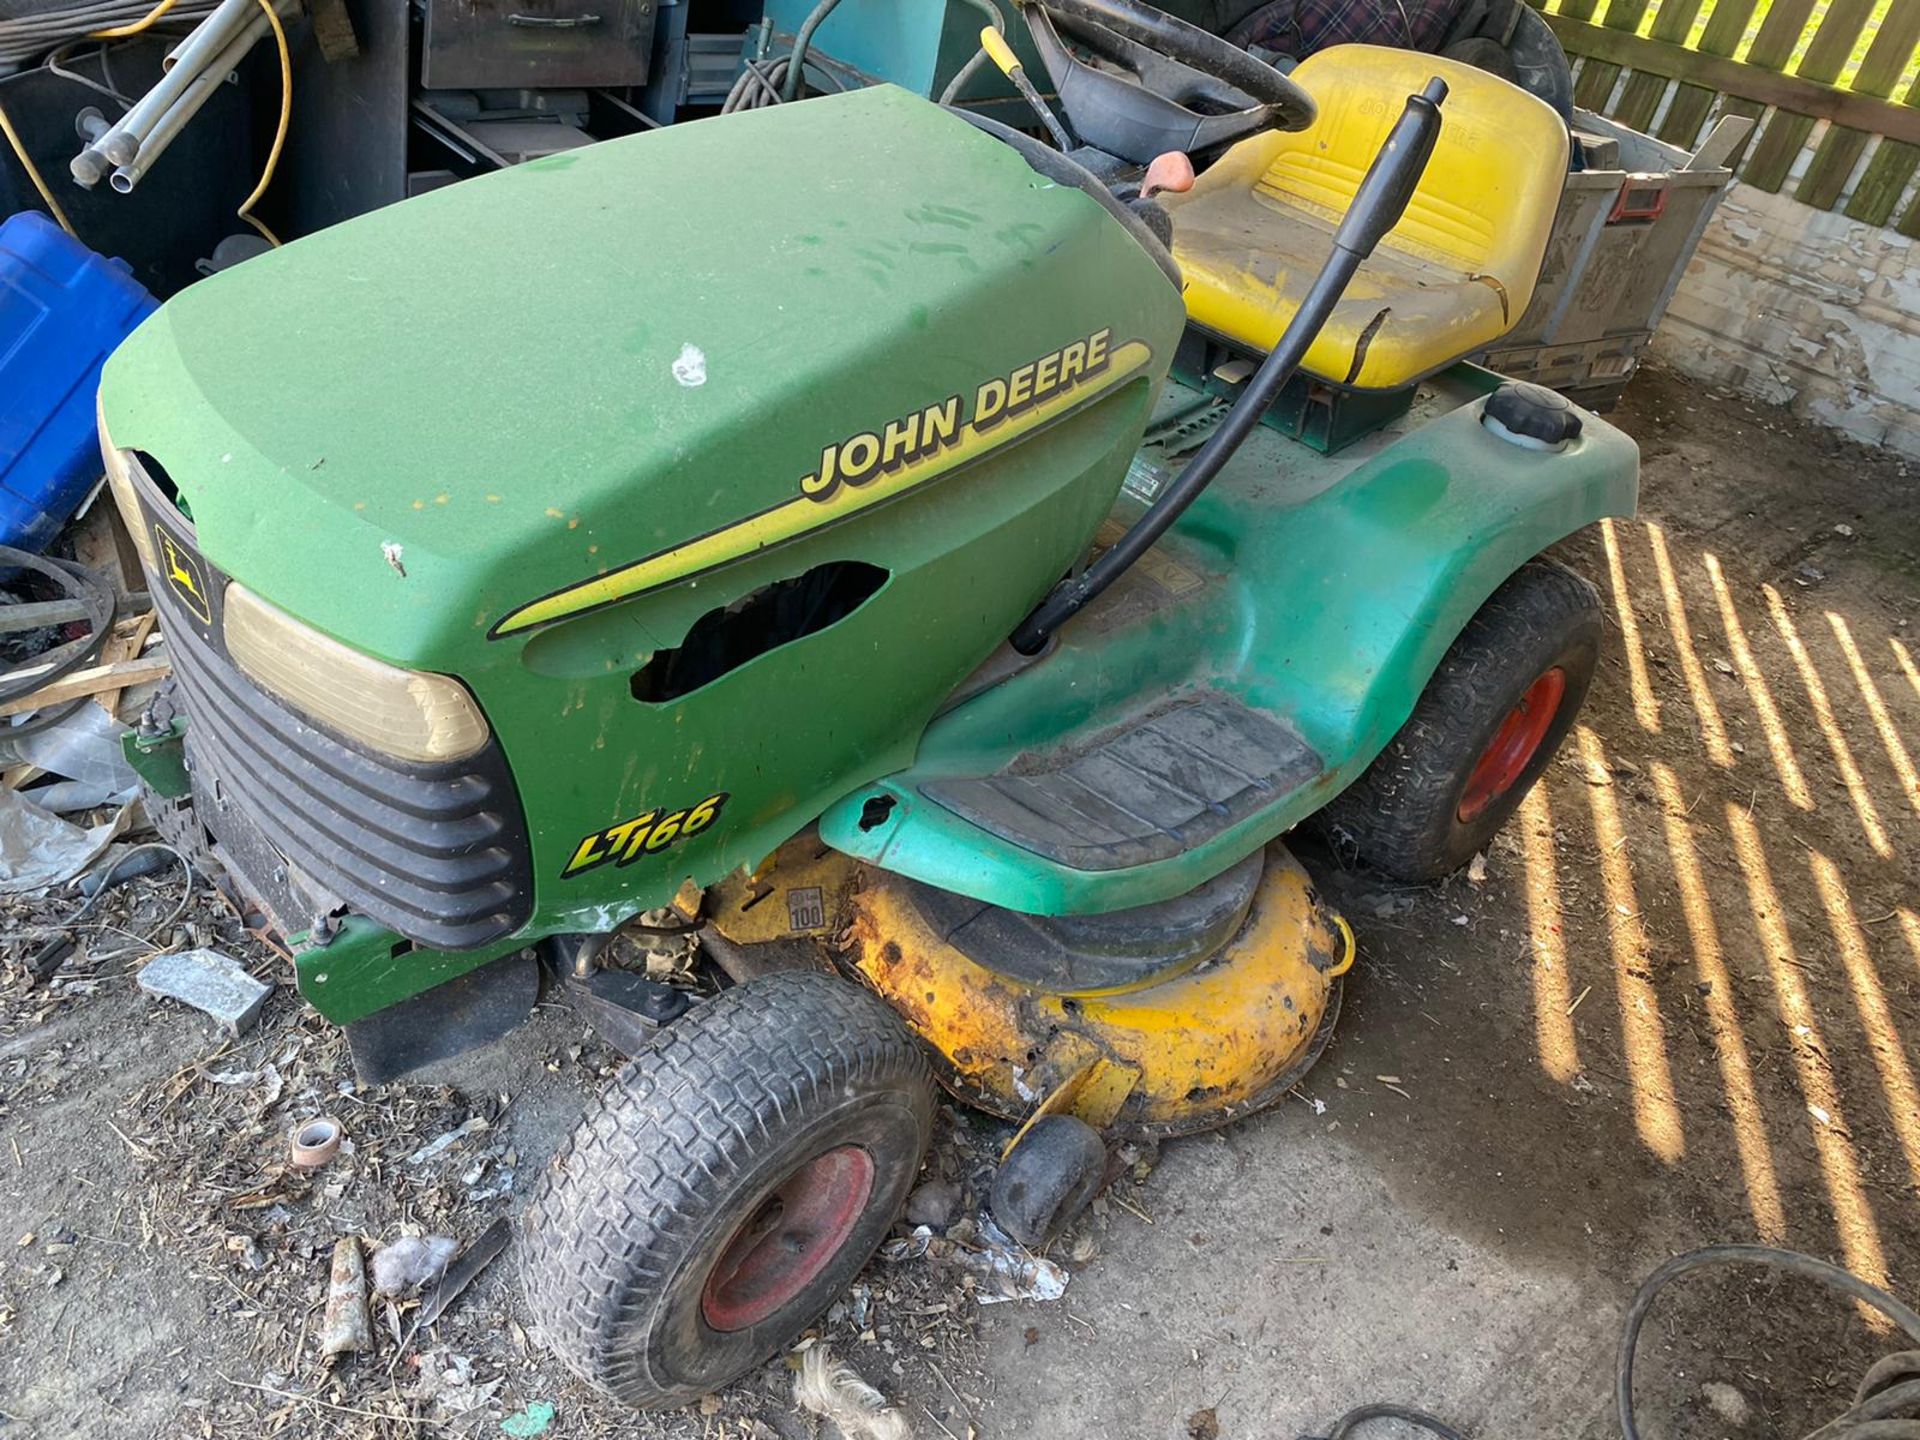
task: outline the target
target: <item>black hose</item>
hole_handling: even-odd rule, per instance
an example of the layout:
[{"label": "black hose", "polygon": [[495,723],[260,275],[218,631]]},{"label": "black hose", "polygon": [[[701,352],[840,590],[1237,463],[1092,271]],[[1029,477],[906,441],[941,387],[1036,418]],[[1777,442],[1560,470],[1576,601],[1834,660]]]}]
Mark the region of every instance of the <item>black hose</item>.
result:
[{"label": "black hose", "polygon": [[789,102],[797,98],[805,61],[815,31],[839,4],[841,0],[819,0],[804,19],[796,35],[794,46],[788,61],[788,67],[780,87],[781,102]]},{"label": "black hose", "polygon": [[[1422,1428],[1446,1440],[1466,1440],[1463,1435],[1436,1417],[1419,1410],[1391,1404],[1371,1404],[1362,1406],[1348,1412],[1339,1419],[1324,1440],[1343,1440],[1358,1426],[1374,1420],[1393,1419]],[[1319,1440],[1319,1437],[1303,1437],[1303,1440]]]},{"label": "black hose", "polygon": [[[1675,1257],[1656,1269],[1639,1288],[1628,1310],[1616,1361],[1616,1403],[1623,1440],[1641,1440],[1633,1408],[1633,1367],[1640,1332],[1657,1295],[1672,1280],[1691,1271],[1722,1264],[1754,1264],[1811,1279],[1869,1305],[1893,1321],[1915,1341],[1920,1343],[1920,1315],[1884,1290],[1832,1264],[1801,1253],[1757,1245],[1729,1244],[1710,1246]],[[1920,1377],[1920,1350],[1888,1357],[1870,1370],[1857,1391],[1854,1406],[1807,1438],[1816,1440],[1920,1440]]]},{"label": "black hose", "polygon": [[[961,93],[989,61],[987,52],[983,46],[952,76],[937,98],[936,103],[946,107],[956,103]],[[965,0],[986,16],[992,28],[998,33],[1005,35],[1005,18],[993,0]]]},{"label": "black hose", "polygon": [[[1641,1440],[1633,1405],[1633,1368],[1640,1334],[1657,1295],[1677,1276],[1721,1264],[1753,1264],[1814,1280],[1870,1306],[1896,1323],[1911,1338],[1920,1343],[1920,1315],[1884,1290],[1832,1264],[1801,1253],[1759,1245],[1723,1244],[1692,1251],[1665,1262],[1642,1283],[1629,1306],[1616,1358],[1616,1403],[1622,1440]],[[1804,1440],[1920,1440],[1920,1348],[1887,1355],[1870,1367],[1857,1388],[1851,1408],[1810,1434]],[[1396,1419],[1422,1428],[1446,1440],[1465,1440],[1461,1433],[1426,1412],[1390,1404],[1369,1404],[1344,1414],[1323,1440],[1343,1440],[1356,1427],[1371,1420]]]},{"label": "black hose", "polygon": [[1009,637],[1012,647],[1022,655],[1037,655],[1061,626],[1102,593],[1157,542],[1235,454],[1295,372],[1361,264],[1402,215],[1437,140],[1446,82],[1435,76],[1421,95],[1409,96],[1406,108],[1369,168],[1333,238],[1332,250],[1278,341],[1219,426],[1141,518],[1087,569],[1059,584]]}]

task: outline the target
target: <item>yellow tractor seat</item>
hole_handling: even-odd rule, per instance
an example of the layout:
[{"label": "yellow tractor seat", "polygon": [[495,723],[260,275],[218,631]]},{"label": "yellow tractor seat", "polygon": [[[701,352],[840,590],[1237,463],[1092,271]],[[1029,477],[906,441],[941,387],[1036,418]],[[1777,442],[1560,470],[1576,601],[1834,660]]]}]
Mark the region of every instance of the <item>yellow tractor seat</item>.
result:
[{"label": "yellow tractor seat", "polygon": [[1299,65],[1293,75],[1320,104],[1317,122],[1305,131],[1257,135],[1234,146],[1183,195],[1161,196],[1173,216],[1174,254],[1184,275],[1189,319],[1233,344],[1264,354],[1277,342],[1331,248],[1332,233],[1406,101],[1436,74],[1450,86],[1436,147],[1404,216],[1358,273],[1304,359],[1304,371],[1345,388],[1401,389],[1498,339],[1520,320],[1530,302],[1568,168],[1569,140],[1565,122],[1540,99],[1488,73],[1429,54],[1362,45],[1342,45],[1319,52]]}]

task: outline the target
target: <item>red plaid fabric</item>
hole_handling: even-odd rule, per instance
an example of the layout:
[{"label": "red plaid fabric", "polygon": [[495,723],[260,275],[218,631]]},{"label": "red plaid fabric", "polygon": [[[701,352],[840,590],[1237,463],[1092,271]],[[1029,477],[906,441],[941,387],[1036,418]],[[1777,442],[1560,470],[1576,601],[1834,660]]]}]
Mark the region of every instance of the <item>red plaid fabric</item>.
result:
[{"label": "red plaid fabric", "polygon": [[1255,45],[1299,59],[1338,43],[1363,43],[1430,52],[1436,50],[1462,6],[1462,0],[1271,0],[1238,23],[1225,37],[1243,47]]}]

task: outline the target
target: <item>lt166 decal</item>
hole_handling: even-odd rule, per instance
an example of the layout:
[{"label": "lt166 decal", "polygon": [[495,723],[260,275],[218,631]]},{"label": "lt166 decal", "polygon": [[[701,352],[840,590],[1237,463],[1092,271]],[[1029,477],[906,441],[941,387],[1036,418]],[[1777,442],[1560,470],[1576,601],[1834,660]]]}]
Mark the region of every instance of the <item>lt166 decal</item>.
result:
[{"label": "lt166 decal", "polygon": [[648,855],[659,853],[681,840],[695,836],[714,823],[728,797],[728,792],[718,792],[687,808],[663,811],[656,809],[582,837],[560,878],[570,878],[610,862],[622,867]]}]

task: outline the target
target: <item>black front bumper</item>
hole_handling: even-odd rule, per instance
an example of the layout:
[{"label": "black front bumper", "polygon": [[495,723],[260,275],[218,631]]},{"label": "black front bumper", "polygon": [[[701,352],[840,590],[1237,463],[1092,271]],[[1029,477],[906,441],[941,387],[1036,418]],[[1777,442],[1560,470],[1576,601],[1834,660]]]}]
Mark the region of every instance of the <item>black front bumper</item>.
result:
[{"label": "black front bumper", "polygon": [[[525,817],[497,739],[466,760],[420,765],[379,755],[331,735],[249,681],[228,658],[220,638],[224,579],[202,560],[208,594],[201,615],[156,576],[149,577],[173,663],[174,685],[187,720],[186,761],[197,817],[283,934],[326,933],[334,916],[357,911],[422,946],[447,950],[478,949],[524,925],[533,900]],[[192,546],[193,532],[160,496],[145,495],[149,516],[179,545]]]}]

